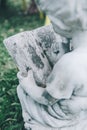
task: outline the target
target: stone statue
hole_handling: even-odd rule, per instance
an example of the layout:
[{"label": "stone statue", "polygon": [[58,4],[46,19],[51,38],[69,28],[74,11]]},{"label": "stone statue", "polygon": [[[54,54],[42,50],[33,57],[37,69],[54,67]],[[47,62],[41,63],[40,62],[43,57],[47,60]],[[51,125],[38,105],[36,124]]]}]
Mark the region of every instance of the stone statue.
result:
[{"label": "stone statue", "polygon": [[[26,32],[18,34],[5,40],[4,43],[13,59],[15,60],[20,71],[18,72],[17,76],[19,79],[19,84],[17,90],[20,101],[22,107],[23,117],[25,124],[25,128],[28,130],[41,130],[39,129],[46,130],[87,130],[87,37],[87,29],[86,31],[87,25],[87,0],[80,1],[76,0],[72,0],[72,4],[69,0],[49,0],[47,1],[43,0],[39,0],[39,5],[42,9],[46,11],[48,15],[52,22],[53,29],[51,25],[49,26],[43,27],[30,32]],[[66,38],[72,38],[71,43]],[[73,47],[73,50],[70,49],[70,46]],[[37,1],[38,4],[38,0]]]}]

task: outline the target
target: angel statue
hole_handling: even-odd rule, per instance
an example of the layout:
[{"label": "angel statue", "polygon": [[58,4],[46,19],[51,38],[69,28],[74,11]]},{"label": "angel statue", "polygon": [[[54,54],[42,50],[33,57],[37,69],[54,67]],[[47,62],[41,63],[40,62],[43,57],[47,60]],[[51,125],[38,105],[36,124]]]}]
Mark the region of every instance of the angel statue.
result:
[{"label": "angel statue", "polygon": [[10,54],[13,58],[18,66],[19,70],[17,76],[19,80],[19,84],[17,88],[18,97],[19,97],[22,108],[23,117],[25,124],[25,128],[28,130],[87,130],[87,0],[72,0],[72,2],[68,0],[36,0],[37,4],[46,12],[52,23],[52,25],[47,26],[31,31],[24,32],[11,37],[5,40],[4,43],[8,50]]}]

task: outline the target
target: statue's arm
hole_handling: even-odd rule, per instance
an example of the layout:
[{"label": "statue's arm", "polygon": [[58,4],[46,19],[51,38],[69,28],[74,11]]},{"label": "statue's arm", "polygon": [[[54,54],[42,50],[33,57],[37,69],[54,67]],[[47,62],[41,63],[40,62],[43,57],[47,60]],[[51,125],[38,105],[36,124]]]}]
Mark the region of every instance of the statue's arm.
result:
[{"label": "statue's arm", "polygon": [[31,70],[27,73],[29,74],[25,77],[19,72],[18,71],[17,78],[18,76],[20,86],[21,86],[26,93],[27,94],[31,97],[37,102],[41,104],[48,105],[53,105],[56,101],[56,99],[51,96],[46,90],[45,88],[39,87],[36,83],[34,79],[32,70]]}]

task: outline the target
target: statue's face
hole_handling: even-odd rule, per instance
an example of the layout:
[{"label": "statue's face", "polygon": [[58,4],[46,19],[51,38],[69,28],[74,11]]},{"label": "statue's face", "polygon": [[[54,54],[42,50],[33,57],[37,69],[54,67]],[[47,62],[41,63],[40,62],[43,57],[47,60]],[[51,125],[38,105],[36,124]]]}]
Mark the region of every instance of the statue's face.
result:
[{"label": "statue's face", "polygon": [[60,39],[58,35],[57,39],[58,38],[56,42],[57,43],[52,44],[51,49],[51,50],[47,52],[48,57],[49,55],[49,59],[51,62],[53,66],[65,53],[66,53],[70,51],[70,41],[67,39],[63,37],[60,37]]}]

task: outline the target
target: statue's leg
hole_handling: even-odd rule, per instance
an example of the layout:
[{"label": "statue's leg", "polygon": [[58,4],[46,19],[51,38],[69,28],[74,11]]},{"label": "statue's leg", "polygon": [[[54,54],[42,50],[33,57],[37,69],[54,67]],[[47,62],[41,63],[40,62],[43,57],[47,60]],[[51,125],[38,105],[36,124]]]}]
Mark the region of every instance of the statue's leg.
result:
[{"label": "statue's leg", "polygon": [[[26,94],[24,90],[22,89],[20,85],[17,87],[17,92],[22,108],[22,113],[25,124],[25,128],[28,130],[32,130],[30,129],[35,130],[61,130],[58,128],[54,128],[50,126],[49,125],[49,121],[51,121],[49,117],[49,114],[44,110],[44,106],[42,109],[42,105],[39,104],[34,101],[30,96]],[[46,121],[45,119],[46,117]]]}]

